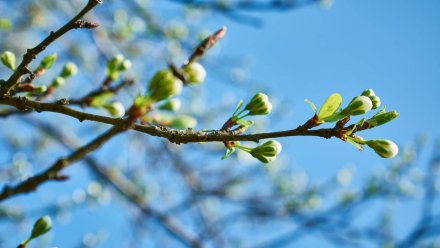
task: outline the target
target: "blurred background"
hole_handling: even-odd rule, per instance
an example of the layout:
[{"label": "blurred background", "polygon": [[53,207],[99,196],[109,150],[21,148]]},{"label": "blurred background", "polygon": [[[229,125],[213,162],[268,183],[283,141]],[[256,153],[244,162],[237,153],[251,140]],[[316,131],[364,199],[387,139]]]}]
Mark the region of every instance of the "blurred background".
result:
[{"label": "blurred background", "polygon": [[[21,195],[0,203],[0,247],[15,247],[28,236],[34,221],[44,214],[52,216],[53,226],[51,233],[30,243],[29,247],[341,247],[440,247],[440,180],[439,111],[436,102],[440,80],[440,1],[357,0],[349,1],[282,0],[240,1],[131,0],[127,1],[105,1],[86,16],[87,20],[99,22],[100,27],[93,30],[72,30],[45,50],[32,65],[36,67],[41,58],[52,53],[59,54],[54,66],[34,82],[39,85],[48,85],[67,62],[75,62],[79,72],[45,100],[78,99],[98,87],[104,78],[107,61],[119,53],[132,62],[132,68],[121,74],[118,83],[129,79],[134,81],[112,97],[128,108],[138,94],[145,92],[148,81],[156,71],[167,66],[168,60],[181,65],[201,40],[224,25],[228,34],[199,61],[207,69],[207,80],[198,87],[185,87],[181,96],[182,106],[177,114],[191,116],[197,123],[195,129],[218,129],[229,117],[240,99],[249,100],[257,91],[268,94],[275,109],[269,116],[254,118],[256,124],[248,133],[293,129],[314,115],[304,99],[309,99],[319,106],[331,93],[340,92],[346,104],[365,89],[372,88],[389,110],[398,110],[400,117],[386,125],[359,134],[366,139],[391,139],[399,145],[399,155],[392,159],[379,158],[370,148],[360,151],[340,140],[311,137],[290,137],[277,139],[284,147],[276,161],[266,166],[241,151],[222,161],[225,150],[222,143],[176,145],[162,139],[130,131],[116,137],[85,159],[62,172],[70,177],[67,181],[46,183],[33,193]],[[0,185],[13,185],[43,170],[75,148],[86,143],[107,130],[107,125],[88,122],[81,123],[69,117],[51,113],[8,114],[11,108],[0,105]],[[10,50],[20,58],[27,48],[35,46],[51,31],[57,29],[69,20],[86,4],[85,0],[62,1],[50,0],[0,0],[0,51]],[[72,106],[87,112],[108,115],[104,109]],[[3,65],[0,69],[0,79],[7,79],[11,72]]]}]

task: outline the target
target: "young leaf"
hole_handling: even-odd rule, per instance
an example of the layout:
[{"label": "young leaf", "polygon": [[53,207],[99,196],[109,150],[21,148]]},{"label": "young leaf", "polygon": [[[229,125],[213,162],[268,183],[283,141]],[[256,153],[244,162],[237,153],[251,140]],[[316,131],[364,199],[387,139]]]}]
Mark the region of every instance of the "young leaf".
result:
[{"label": "young leaf", "polygon": [[244,127],[248,128],[252,126],[253,124],[254,126],[254,121],[240,119],[236,121],[237,124]]},{"label": "young leaf", "polygon": [[346,141],[348,143],[352,145],[358,149],[359,150],[363,150],[363,149],[362,145],[359,144],[354,141],[348,137]]},{"label": "young leaf", "polygon": [[342,98],[340,94],[336,93],[333,94],[329,96],[321,107],[319,112],[318,115],[319,120],[323,120],[328,117],[329,117],[335,113],[338,109],[340,106],[342,102]]},{"label": "young leaf", "polygon": [[226,153],[222,158],[222,160],[227,158],[235,152],[235,147],[229,147],[228,149],[227,147]]},{"label": "young leaf", "polygon": [[239,103],[238,103],[236,108],[233,113],[233,116],[235,116],[235,115],[239,110],[243,104],[243,100],[240,100]]},{"label": "young leaf", "polygon": [[310,101],[307,99],[303,100],[310,106],[315,113],[317,113],[317,109],[315,105]]}]

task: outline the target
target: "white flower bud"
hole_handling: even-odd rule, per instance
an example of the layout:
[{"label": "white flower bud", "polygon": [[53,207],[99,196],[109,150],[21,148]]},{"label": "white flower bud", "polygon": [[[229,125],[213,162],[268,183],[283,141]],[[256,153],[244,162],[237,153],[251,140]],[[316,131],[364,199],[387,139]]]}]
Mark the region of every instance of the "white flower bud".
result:
[{"label": "white flower bud", "polygon": [[33,239],[46,233],[51,230],[52,226],[51,218],[50,217],[46,215],[38,219],[34,224],[30,239]]},{"label": "white flower bud", "polygon": [[392,141],[383,139],[381,140],[370,140],[365,143],[371,148],[380,156],[384,158],[391,158],[397,155],[398,153],[398,146]]},{"label": "white flower bud", "polygon": [[206,71],[202,65],[196,62],[194,62],[187,65],[183,68],[183,73],[185,77],[186,80],[191,84],[191,83],[195,84],[197,83],[201,83],[204,81],[207,74]]},{"label": "white flower bud", "polygon": [[362,96],[368,96],[366,97],[376,96],[374,91],[371,89],[367,89],[363,91],[361,95]]},{"label": "white flower bud", "polygon": [[369,97],[365,96],[358,96],[354,98],[353,99],[346,108],[342,110],[341,114],[354,115],[359,115],[364,114],[372,109],[373,105],[372,102]]},{"label": "white flower bud", "polygon": [[251,155],[259,160],[264,163],[269,163],[275,160],[277,155],[281,152],[282,148],[281,144],[278,142],[274,140],[270,140],[259,146],[254,148],[249,152]]},{"label": "white flower bud", "polygon": [[164,69],[157,72],[153,77],[150,82],[147,92],[152,99],[157,102],[158,101],[164,100],[176,95],[180,94],[182,89],[183,85],[182,81],[176,77],[174,75],[169,69]]},{"label": "white flower bud", "polygon": [[269,101],[269,99],[267,95],[263,93],[257,93],[246,106],[245,109],[249,111],[249,115],[265,115],[270,113],[272,109],[272,105]]},{"label": "white flower bud", "polygon": [[381,101],[379,97],[377,96],[371,96],[369,97],[372,102],[373,106],[372,105],[372,109],[378,109],[376,108],[380,107],[381,103]]},{"label": "white flower bud", "polygon": [[64,85],[65,83],[65,79],[62,77],[59,76],[57,77],[53,80],[51,85],[54,87],[59,87]]},{"label": "white flower bud", "polygon": [[72,76],[76,74],[78,70],[76,65],[73,62],[69,62],[64,66],[60,75],[60,77],[67,78]]},{"label": "white flower bud", "polygon": [[3,52],[0,58],[2,63],[7,67],[12,70],[15,70],[15,66],[16,60],[15,54],[9,51],[4,51],[6,52]]},{"label": "white flower bud", "polygon": [[118,102],[114,102],[112,103],[104,106],[104,107],[112,116],[117,117],[121,117],[125,115],[125,109],[122,103]]}]

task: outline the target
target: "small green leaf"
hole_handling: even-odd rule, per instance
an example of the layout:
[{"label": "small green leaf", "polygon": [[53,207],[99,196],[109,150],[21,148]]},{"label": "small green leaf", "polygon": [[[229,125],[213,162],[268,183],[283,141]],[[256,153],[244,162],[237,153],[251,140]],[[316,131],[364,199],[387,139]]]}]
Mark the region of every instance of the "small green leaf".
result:
[{"label": "small green leaf", "polygon": [[319,120],[322,120],[333,115],[338,109],[340,106],[342,102],[342,98],[340,94],[336,93],[333,94],[329,96],[321,107],[319,112],[318,115]]},{"label": "small green leaf", "polygon": [[349,138],[345,141],[348,143],[352,145],[358,149],[359,150],[363,150],[363,149],[362,145],[359,144],[354,141],[348,137]]},{"label": "small green leaf", "polygon": [[235,152],[235,147],[229,147],[228,149],[227,147],[226,153],[222,158],[222,160],[227,158]]},{"label": "small green leaf", "polygon": [[307,99],[303,100],[310,106],[315,113],[317,113],[317,109],[315,105],[310,101]]},{"label": "small green leaf", "polygon": [[240,119],[235,122],[240,126],[246,127],[247,128],[252,126],[253,124],[254,126],[254,121]]},{"label": "small green leaf", "polygon": [[329,122],[336,122],[346,117],[347,115],[340,113],[337,112],[333,114],[332,115],[325,118],[320,121]]},{"label": "small green leaf", "polygon": [[233,113],[233,116],[235,116],[235,115],[239,110],[243,104],[243,100],[240,100],[239,103],[238,103],[236,108]]}]

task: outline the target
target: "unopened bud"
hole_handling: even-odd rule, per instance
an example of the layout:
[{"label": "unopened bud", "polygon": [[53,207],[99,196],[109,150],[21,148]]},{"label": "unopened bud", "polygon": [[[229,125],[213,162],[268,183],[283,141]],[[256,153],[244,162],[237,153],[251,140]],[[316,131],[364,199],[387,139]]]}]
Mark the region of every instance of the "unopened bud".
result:
[{"label": "unopened bud", "polygon": [[131,68],[131,64],[132,65],[130,60],[125,60],[119,65],[118,69],[119,71],[123,71],[127,70]]},{"label": "unopened bud", "polygon": [[164,69],[157,72],[153,77],[150,82],[147,92],[152,99],[157,102],[158,101],[164,100],[176,95],[180,94],[183,84],[181,80],[174,76],[174,75],[169,69]]},{"label": "unopened bud", "polygon": [[183,73],[186,79],[190,84],[192,83],[196,84],[197,83],[201,83],[205,80],[206,76],[206,71],[202,65],[196,62],[194,62],[187,65],[183,68]]},{"label": "unopened bud", "polygon": [[33,239],[46,233],[50,231],[52,227],[51,217],[50,219],[50,217],[46,215],[38,219],[34,224],[30,238],[31,239]]},{"label": "unopened bud", "polygon": [[52,54],[47,56],[42,59],[40,63],[40,67],[47,70],[51,68],[55,62],[57,58],[57,54],[55,53]]},{"label": "unopened bud", "polygon": [[398,146],[392,141],[382,139],[384,140],[372,140],[366,141],[366,144],[371,148],[380,156],[384,158],[391,158],[397,155],[398,153]]},{"label": "unopened bud", "polygon": [[380,107],[381,103],[381,101],[379,97],[377,96],[371,96],[369,97],[372,102],[372,109],[378,109],[376,108]]},{"label": "unopened bud", "polygon": [[366,97],[376,96],[374,91],[371,89],[367,89],[363,91],[361,95],[362,96],[368,96]]},{"label": "unopened bud", "polygon": [[398,117],[399,115],[400,114],[396,111],[392,111],[388,112],[380,113],[374,116],[370,119],[365,122],[367,123],[369,128],[370,128],[382,125]]},{"label": "unopened bud", "polygon": [[47,91],[47,86],[44,85],[35,87],[34,88],[33,92],[36,93],[43,93]]},{"label": "unopened bud", "polygon": [[15,67],[16,59],[15,54],[9,51],[6,51],[2,53],[1,58],[2,63],[7,67],[12,70],[14,70],[17,68]]},{"label": "unopened bud", "polygon": [[113,102],[113,103],[105,105],[104,107],[112,116],[117,117],[121,117],[125,115],[125,109],[122,103],[118,102]]},{"label": "unopened bud", "polygon": [[180,115],[173,118],[170,125],[168,125],[172,128],[179,129],[194,128],[197,124],[197,120],[194,118],[190,116],[186,115]]},{"label": "unopened bud", "polygon": [[372,102],[369,97],[365,96],[358,96],[354,98],[353,99],[346,108],[342,110],[341,114],[352,115],[359,115],[364,114],[372,109],[373,105]]},{"label": "unopened bud", "polygon": [[246,106],[245,109],[249,111],[249,115],[265,115],[270,113],[272,108],[272,104],[270,103],[267,95],[263,93],[257,93]]},{"label": "unopened bud", "polygon": [[275,160],[277,155],[281,152],[282,148],[281,144],[278,142],[274,140],[270,140],[259,146],[254,148],[249,152],[251,155],[259,160],[264,163],[269,163]]},{"label": "unopened bud", "polygon": [[60,75],[61,77],[66,78],[70,77],[76,74],[78,69],[77,70],[77,66],[72,62],[69,62],[64,66]]},{"label": "unopened bud", "polygon": [[169,100],[159,107],[159,109],[164,110],[171,111],[175,112],[179,110],[181,106],[181,101],[178,99],[174,98]]},{"label": "unopened bud", "polygon": [[65,83],[65,78],[58,76],[57,78],[56,76],[52,83],[52,86],[55,87],[60,87],[64,85]]}]

